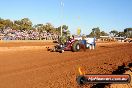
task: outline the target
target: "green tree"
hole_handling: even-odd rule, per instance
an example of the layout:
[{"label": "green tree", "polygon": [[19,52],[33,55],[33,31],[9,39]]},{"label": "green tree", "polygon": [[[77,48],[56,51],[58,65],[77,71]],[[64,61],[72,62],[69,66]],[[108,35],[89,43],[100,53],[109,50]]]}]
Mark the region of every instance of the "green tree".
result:
[{"label": "green tree", "polygon": [[12,28],[13,26],[13,22],[11,20],[7,19],[5,20],[0,18],[0,29],[3,29],[8,27]]},{"label": "green tree", "polygon": [[4,19],[0,18],[0,29],[2,29],[6,26],[3,24]]},{"label": "green tree", "polygon": [[46,23],[45,28],[45,30],[48,32],[52,32],[50,31],[54,30],[54,26],[50,23]]},{"label": "green tree", "polygon": [[113,30],[108,33],[113,34],[111,35],[115,36],[119,33],[118,32],[117,30]]},{"label": "green tree", "polygon": [[[63,25],[62,28],[63,33],[62,31],[63,34],[61,35],[66,35],[64,34],[69,35],[70,35],[70,32],[67,25]],[[57,33],[60,35],[61,31],[61,26],[58,26],[60,27],[56,28]]]},{"label": "green tree", "polygon": [[55,30],[55,34],[60,35],[61,31],[61,26],[54,29]]},{"label": "green tree", "polygon": [[34,27],[32,27],[32,23],[29,18],[24,18],[20,20],[15,20],[13,25],[13,29],[20,30],[30,30]]},{"label": "green tree", "polygon": [[70,36],[70,31],[68,30],[68,26],[67,25],[63,25],[62,27],[63,31],[62,29],[63,33],[62,35],[64,36],[67,35],[65,36]]},{"label": "green tree", "polygon": [[90,32],[89,36],[92,37],[100,38],[100,34],[101,35],[99,27],[95,28],[93,28],[91,34]]},{"label": "green tree", "polygon": [[63,25],[62,28],[62,29],[67,30],[68,30],[68,26],[67,25]]},{"label": "green tree", "polygon": [[132,28],[128,28],[124,29],[125,36],[131,38],[132,38]]},{"label": "green tree", "polygon": [[13,22],[11,20],[7,19],[8,20],[4,20],[3,25],[4,23],[6,29],[8,27],[12,28],[13,26]]},{"label": "green tree", "polygon": [[43,24],[37,24],[33,26],[33,28],[40,32],[47,31],[45,30],[46,28],[44,24]]},{"label": "green tree", "polygon": [[102,31],[101,30],[100,36],[108,36],[108,34],[106,32]]},{"label": "green tree", "polygon": [[[63,44],[67,41],[69,36],[70,36],[70,32],[67,25],[63,25],[62,27],[63,31],[62,29],[63,32],[61,33],[63,33],[59,40],[59,42]],[[57,28],[57,32],[59,33],[60,36],[61,30],[61,26]]]},{"label": "green tree", "polygon": [[120,37],[124,37],[125,35],[125,33],[123,32],[118,32],[117,36]]},{"label": "green tree", "polygon": [[23,20],[22,18],[20,22],[21,24],[20,23],[21,30],[28,30],[32,29],[32,23],[29,18],[23,18]]},{"label": "green tree", "polygon": [[12,29],[16,30],[20,30],[21,27],[19,25],[15,24],[13,24]]}]

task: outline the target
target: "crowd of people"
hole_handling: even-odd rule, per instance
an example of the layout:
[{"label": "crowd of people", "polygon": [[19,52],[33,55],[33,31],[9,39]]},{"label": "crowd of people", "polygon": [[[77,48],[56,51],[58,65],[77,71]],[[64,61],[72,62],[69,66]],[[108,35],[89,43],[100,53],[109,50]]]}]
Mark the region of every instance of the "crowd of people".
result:
[{"label": "crowd of people", "polygon": [[42,31],[40,32],[36,30],[14,30],[10,28],[5,28],[7,29],[0,30],[0,40],[57,40],[59,37],[59,35],[53,33],[49,33],[45,31]]}]

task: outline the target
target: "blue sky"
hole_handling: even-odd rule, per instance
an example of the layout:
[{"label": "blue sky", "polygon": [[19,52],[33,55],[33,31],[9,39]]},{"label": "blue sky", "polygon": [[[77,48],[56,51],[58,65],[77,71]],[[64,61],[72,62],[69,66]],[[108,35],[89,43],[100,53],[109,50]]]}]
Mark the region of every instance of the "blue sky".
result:
[{"label": "blue sky", "polygon": [[33,23],[34,24],[42,23],[44,24],[48,22],[52,23],[55,27],[56,27],[62,24],[65,24],[69,26],[69,29],[73,35],[73,32],[75,35],[77,27],[81,28],[82,32],[82,34],[88,34],[90,33],[92,28],[94,27],[98,27],[103,31],[109,32],[109,31],[114,29],[120,31],[124,31],[122,30],[128,27],[132,27],[132,0],[63,0],[64,6],[62,7],[60,3],[62,1],[60,0],[0,0],[0,17],[5,19],[18,20],[26,17],[30,19]]}]

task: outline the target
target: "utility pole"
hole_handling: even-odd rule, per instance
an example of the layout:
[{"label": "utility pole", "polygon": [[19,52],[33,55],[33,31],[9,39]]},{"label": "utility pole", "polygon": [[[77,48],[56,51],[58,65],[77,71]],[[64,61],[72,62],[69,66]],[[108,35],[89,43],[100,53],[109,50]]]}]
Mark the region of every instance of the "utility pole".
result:
[{"label": "utility pole", "polygon": [[61,36],[62,38],[62,34],[63,28],[62,30],[63,22],[63,9],[64,5],[63,0],[61,0]]}]

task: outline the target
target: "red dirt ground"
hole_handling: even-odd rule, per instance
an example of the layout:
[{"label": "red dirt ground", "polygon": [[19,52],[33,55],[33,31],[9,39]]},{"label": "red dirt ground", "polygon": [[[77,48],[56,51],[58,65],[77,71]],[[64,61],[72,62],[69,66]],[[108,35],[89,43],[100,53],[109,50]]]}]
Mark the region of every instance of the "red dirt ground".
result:
[{"label": "red dirt ground", "polygon": [[[16,42],[18,43],[11,43],[7,42],[9,43],[0,43],[0,88],[81,88],[80,87],[76,82],[76,78],[79,74],[78,69],[80,66],[85,69],[86,73],[89,74],[111,74],[111,72],[124,63],[127,63],[132,62],[132,43],[97,43],[97,46],[95,50],[87,50],[85,53],[83,50],[79,52],[75,52],[67,51],[61,54],[62,53],[54,52],[50,52],[46,51],[46,46],[51,46],[52,44],[53,43],[35,42],[26,43],[26,42],[22,43]],[[81,87],[82,88],[88,88],[91,86],[89,85]]]}]

